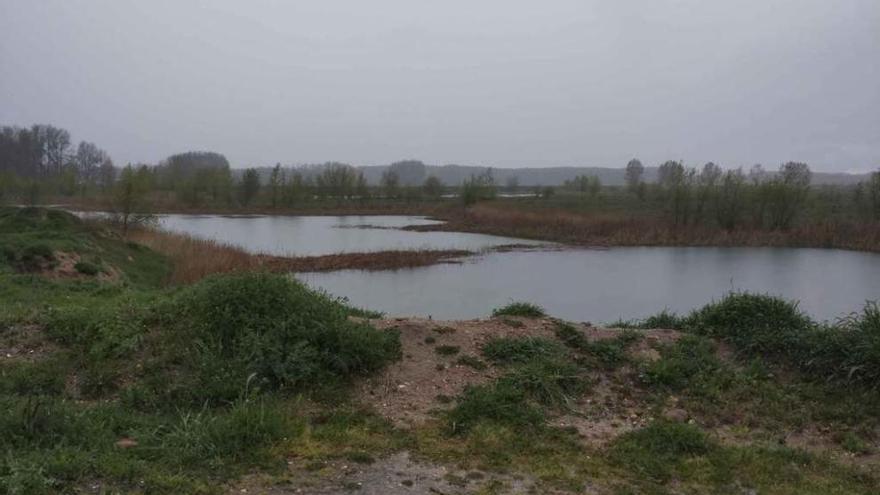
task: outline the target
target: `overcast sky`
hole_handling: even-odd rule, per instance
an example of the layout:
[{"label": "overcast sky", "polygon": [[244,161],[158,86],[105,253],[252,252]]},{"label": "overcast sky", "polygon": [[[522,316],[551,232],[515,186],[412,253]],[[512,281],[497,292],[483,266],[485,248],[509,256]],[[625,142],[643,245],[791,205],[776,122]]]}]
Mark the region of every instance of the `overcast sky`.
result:
[{"label": "overcast sky", "polygon": [[501,0],[244,1],[0,0],[0,124],[50,123],[69,129],[75,139],[91,140],[108,150],[118,163],[159,160],[169,154],[193,149],[222,151],[235,166],[339,160],[363,166],[414,157],[432,164],[458,163],[503,166],[622,166],[634,155],[650,166],[671,158],[698,165],[710,159],[728,167],[799,159],[822,171],[862,171],[880,166],[880,0],[761,0],[523,1]]}]

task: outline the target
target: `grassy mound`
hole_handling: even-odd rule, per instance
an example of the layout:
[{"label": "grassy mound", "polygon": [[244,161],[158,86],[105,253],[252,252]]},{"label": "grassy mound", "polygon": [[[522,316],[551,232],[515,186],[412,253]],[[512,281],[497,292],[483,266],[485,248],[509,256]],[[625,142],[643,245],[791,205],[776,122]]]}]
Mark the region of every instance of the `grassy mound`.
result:
[{"label": "grassy mound", "polygon": [[[69,277],[80,275],[87,279],[113,268],[120,282],[144,288],[161,286],[169,273],[169,265],[164,257],[141,246],[124,242],[118,236],[99,225],[83,221],[71,213],[55,209],[37,208],[0,207],[0,274],[24,276],[46,274],[53,274],[60,268],[67,270],[63,275]],[[61,257],[66,257],[71,262],[69,267],[60,266]]]},{"label": "grassy mound", "polygon": [[546,316],[545,310],[540,306],[526,302],[514,302],[502,307],[494,309],[492,315],[493,317],[506,316],[514,316],[536,318]]},{"label": "grassy mound", "polygon": [[301,390],[319,384],[336,383],[374,371],[399,357],[400,345],[396,333],[377,331],[366,323],[350,320],[353,310],[326,295],[311,290],[288,277],[265,274],[243,274],[211,277],[180,293],[165,307],[161,323],[178,343],[177,347],[193,358],[200,384],[196,390],[211,391],[212,398],[202,396],[197,399],[228,400],[234,398],[247,382],[267,388]]}]

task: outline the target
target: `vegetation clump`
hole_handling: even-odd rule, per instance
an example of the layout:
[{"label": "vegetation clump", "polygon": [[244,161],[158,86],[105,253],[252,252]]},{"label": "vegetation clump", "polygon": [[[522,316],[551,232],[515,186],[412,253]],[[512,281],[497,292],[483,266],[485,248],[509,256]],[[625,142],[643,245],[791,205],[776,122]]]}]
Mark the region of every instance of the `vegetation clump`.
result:
[{"label": "vegetation clump", "polygon": [[546,316],[545,310],[541,306],[526,302],[514,302],[505,306],[494,309],[492,315],[493,317],[506,316],[515,316],[532,318],[536,318]]},{"label": "vegetation clump", "polygon": [[538,337],[526,337],[522,338],[495,338],[488,341],[482,348],[483,355],[493,362],[506,364],[517,363],[524,363],[537,358],[554,357],[564,354],[564,348],[557,342],[549,339]]},{"label": "vegetation clump", "polygon": [[167,311],[161,318],[186,354],[193,357],[200,385],[196,390],[213,390],[214,397],[200,397],[200,399],[233,399],[247,380],[274,389],[301,390],[311,384],[344,382],[354,376],[367,374],[400,357],[400,344],[396,333],[376,330],[366,323],[351,320],[352,309],[325,295],[311,290],[286,276],[254,273],[211,277],[177,295],[163,308]]},{"label": "vegetation clump", "polygon": [[869,302],[860,314],[855,314],[836,325],[816,323],[798,309],[796,304],[776,297],[744,293],[732,293],[720,301],[706,306],[694,312],[685,319],[684,326],[688,331],[721,339],[732,344],[744,355],[782,358],[814,378],[872,386],[880,379],[880,311],[876,303]]}]

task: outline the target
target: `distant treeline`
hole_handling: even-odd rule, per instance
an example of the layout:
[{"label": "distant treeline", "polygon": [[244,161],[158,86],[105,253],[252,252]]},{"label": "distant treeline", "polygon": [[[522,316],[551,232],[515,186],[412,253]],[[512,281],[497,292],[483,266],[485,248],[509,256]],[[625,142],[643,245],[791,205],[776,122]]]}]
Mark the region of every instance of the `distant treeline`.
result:
[{"label": "distant treeline", "polygon": [[746,171],[739,169],[725,170],[711,162],[697,169],[672,160],[652,168],[635,159],[616,171],[612,183],[607,183],[607,169],[565,169],[568,175],[557,185],[536,186],[514,173],[531,174],[533,170],[551,171],[560,169],[501,169],[453,166],[433,167],[416,160],[406,160],[382,167],[358,167],[338,162],[310,165],[234,169],[222,154],[202,150],[172,155],[157,164],[139,164],[116,168],[107,153],[94,144],[84,141],[74,145],[68,131],[45,124],[28,127],[0,127],[0,201],[34,203],[79,195],[125,203],[124,211],[146,208],[150,201],[190,208],[243,207],[295,208],[310,202],[329,200],[336,202],[399,201],[429,201],[452,197],[466,204],[494,198],[500,188],[509,193],[528,194],[546,200],[555,196],[588,199],[590,208],[600,210],[613,202],[625,211],[662,211],[674,226],[709,224],[729,230],[746,225],[755,228],[788,229],[808,204],[823,211],[820,218],[880,219],[880,172],[862,176],[859,182],[837,186],[814,186],[816,176],[805,163],[788,162],[771,171],[757,164]]}]

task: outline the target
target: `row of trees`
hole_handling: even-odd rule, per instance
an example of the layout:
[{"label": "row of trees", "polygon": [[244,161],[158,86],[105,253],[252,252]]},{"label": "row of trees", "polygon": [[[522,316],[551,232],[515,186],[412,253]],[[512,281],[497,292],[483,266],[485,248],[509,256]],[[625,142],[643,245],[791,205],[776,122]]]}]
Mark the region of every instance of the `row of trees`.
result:
[{"label": "row of trees", "polygon": [[27,196],[38,195],[44,188],[49,192],[68,195],[84,194],[91,189],[109,190],[116,177],[116,170],[108,154],[93,143],[84,141],[74,145],[68,131],[49,125],[34,125],[29,128],[10,126],[0,127],[0,178],[5,186],[4,190]]}]

